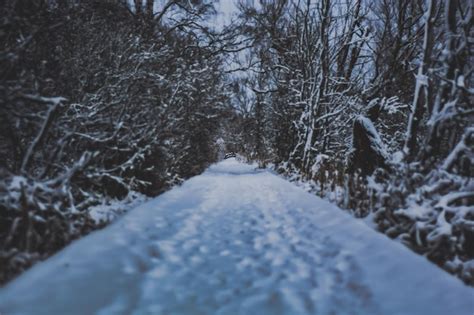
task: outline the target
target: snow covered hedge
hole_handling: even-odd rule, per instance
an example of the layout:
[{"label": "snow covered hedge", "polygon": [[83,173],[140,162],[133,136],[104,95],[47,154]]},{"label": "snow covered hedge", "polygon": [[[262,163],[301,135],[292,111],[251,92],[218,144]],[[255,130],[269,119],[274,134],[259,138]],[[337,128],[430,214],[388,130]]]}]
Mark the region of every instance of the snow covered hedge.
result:
[{"label": "snow covered hedge", "polygon": [[[474,113],[473,108],[474,57],[471,40],[474,28],[471,1],[432,0],[428,1],[383,1],[374,6],[363,1],[351,1],[335,5],[334,1],[318,1],[319,11],[308,5],[282,6],[277,10],[271,6],[256,8],[249,4],[241,10],[257,46],[253,57],[259,61],[259,72],[251,86],[255,94],[255,105],[249,113],[245,112],[243,127],[253,139],[251,147],[242,146],[250,157],[260,151],[257,158],[271,159],[276,165],[277,170],[304,184],[309,189],[347,209],[387,235],[398,240],[469,283],[474,284],[472,268],[474,259],[473,242]],[[258,124],[245,124],[247,116]],[[307,34],[311,41],[302,40],[301,34]],[[242,107],[249,101],[243,96]]]},{"label": "snow covered hedge", "polygon": [[0,5],[0,152],[0,285],[35,261],[53,253],[75,238],[104,225],[96,209],[111,200],[120,200],[132,196],[155,196],[191,176],[201,173],[216,157],[215,139],[222,119],[229,110],[222,69],[221,46],[229,47],[216,40],[210,47],[198,47],[196,36],[207,36],[199,25],[201,17],[211,8],[206,4],[171,6],[167,10],[176,10],[179,16],[170,24],[162,24],[156,16],[132,12],[125,1],[80,0],[76,1],[13,1]]},{"label": "snow covered hedge", "polygon": [[469,178],[449,173],[443,170],[434,170],[425,175],[419,171],[415,165],[410,165],[406,168],[397,170],[402,174],[392,175],[389,181],[380,181],[375,192],[377,200],[373,209],[373,219],[379,230],[391,237],[398,240],[450,272],[455,273],[468,284],[474,285],[474,183]]},{"label": "snow covered hedge", "polygon": [[[455,274],[467,284],[474,285],[474,182],[471,175],[473,170],[466,169],[467,159],[472,158],[472,128],[468,128],[456,147],[439,168],[427,171],[419,162],[405,163],[391,159],[386,160],[387,165],[383,168],[375,168],[369,173],[351,172],[351,164],[347,168],[343,162],[337,163],[328,156],[320,155],[316,160],[310,179],[286,168],[286,164],[280,165],[278,170],[307,189],[347,209],[355,216],[362,219],[379,231],[411,248],[416,252],[423,255],[449,272]],[[376,129],[370,128],[367,132],[376,133]],[[462,146],[465,151],[461,153],[456,151]],[[381,144],[374,147],[378,150]]]},{"label": "snow covered hedge", "polygon": [[0,184],[0,284],[5,282],[37,261],[46,257],[65,246],[72,240],[85,234],[98,227],[86,211],[75,210],[74,203],[71,194],[69,178],[65,177],[40,182],[23,176],[7,176]]}]

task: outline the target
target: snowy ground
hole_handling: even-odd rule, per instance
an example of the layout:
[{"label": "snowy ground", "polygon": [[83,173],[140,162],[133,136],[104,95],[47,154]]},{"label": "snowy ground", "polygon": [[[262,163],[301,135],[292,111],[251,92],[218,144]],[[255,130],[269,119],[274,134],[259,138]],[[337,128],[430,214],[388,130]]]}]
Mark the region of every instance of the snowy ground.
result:
[{"label": "snowy ground", "polygon": [[139,205],[147,201],[148,197],[144,195],[137,192],[131,191],[124,199],[120,200],[105,200],[100,204],[93,206],[89,208],[89,212],[93,220],[97,223],[102,223],[100,222],[108,223],[113,221],[118,218],[122,215],[130,210],[135,208]]},{"label": "snowy ground", "polygon": [[474,315],[474,290],[402,246],[377,233],[337,208],[267,171],[255,171],[252,167],[230,159],[213,166],[205,173],[137,208],[109,227],[81,239],[47,261],[37,265],[0,291],[0,314],[257,314],[362,314],[387,314]]}]

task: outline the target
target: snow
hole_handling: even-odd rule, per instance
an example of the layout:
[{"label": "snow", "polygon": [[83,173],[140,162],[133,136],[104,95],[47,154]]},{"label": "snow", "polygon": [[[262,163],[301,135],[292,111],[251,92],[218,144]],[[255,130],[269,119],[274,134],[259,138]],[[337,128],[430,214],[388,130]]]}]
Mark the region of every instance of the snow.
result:
[{"label": "snow", "polygon": [[467,87],[466,86],[465,82],[465,78],[464,75],[459,75],[459,77],[457,79],[457,86],[463,88]]},{"label": "snow", "polygon": [[105,201],[101,204],[96,205],[89,208],[89,212],[92,218],[96,223],[105,222],[109,222],[114,220],[123,213],[138,206],[147,200],[146,196],[135,191],[131,191],[124,199],[120,200],[111,200]]},{"label": "snow", "polygon": [[461,139],[448,156],[441,167],[441,168],[445,170],[449,170],[452,165],[456,162],[456,160],[463,151],[465,151],[469,150],[468,146],[468,139],[474,135],[474,127],[467,127]]},{"label": "snow", "polygon": [[388,159],[388,154],[382,140],[379,135],[374,125],[371,120],[366,117],[360,115],[356,118],[366,131],[369,138],[372,149],[379,153],[382,156],[386,158],[384,159]]},{"label": "snow", "polygon": [[55,105],[59,105],[59,104],[67,101],[67,99],[63,97],[45,97],[37,95],[27,94],[23,94],[22,97],[33,101],[43,103]]},{"label": "snow", "polygon": [[398,164],[402,162],[404,158],[404,153],[401,151],[396,151],[396,152],[392,154],[391,159],[392,159],[391,162],[395,164]]},{"label": "snow", "polygon": [[316,174],[327,159],[329,159],[329,156],[324,154],[317,154],[315,157],[315,162],[312,167],[311,170],[313,174]]},{"label": "snow", "polygon": [[234,159],[228,159],[212,166],[203,174],[187,181],[182,185],[136,208],[107,228],[84,237],[45,262],[40,263],[0,290],[0,314],[300,314],[441,314],[472,315],[474,310],[474,290],[406,248],[378,233],[328,202],[308,193],[268,171],[255,170],[255,166],[240,163]]},{"label": "snow", "polygon": [[425,219],[432,213],[433,209],[433,208],[426,205],[420,205],[412,200],[409,200],[408,204],[409,204],[407,208],[403,209],[396,210],[394,213],[396,215],[402,215],[414,220],[418,221],[419,220]]}]

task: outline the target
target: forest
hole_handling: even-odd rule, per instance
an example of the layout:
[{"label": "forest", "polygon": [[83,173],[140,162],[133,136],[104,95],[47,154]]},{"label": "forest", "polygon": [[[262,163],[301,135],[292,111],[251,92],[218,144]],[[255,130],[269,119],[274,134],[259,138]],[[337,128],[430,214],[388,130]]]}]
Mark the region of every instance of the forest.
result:
[{"label": "forest", "polygon": [[474,285],[474,52],[473,3],[467,0],[221,0],[221,5],[231,2],[236,14],[223,25],[214,25],[219,1],[205,0],[13,0],[0,3],[0,285],[5,283],[36,262],[45,259],[79,237],[110,223],[107,219],[98,222],[91,217],[90,208],[109,200],[123,200],[135,195],[156,196],[204,170],[219,159],[223,147],[296,183],[308,183],[313,193],[338,205],[385,235],[424,256],[469,285]]}]

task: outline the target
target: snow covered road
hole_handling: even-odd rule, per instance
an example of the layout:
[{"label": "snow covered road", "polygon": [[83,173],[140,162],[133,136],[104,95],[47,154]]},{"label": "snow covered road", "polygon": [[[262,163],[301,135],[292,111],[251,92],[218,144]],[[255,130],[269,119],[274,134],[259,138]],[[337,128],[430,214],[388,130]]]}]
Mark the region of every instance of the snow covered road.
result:
[{"label": "snow covered road", "polygon": [[47,261],[37,265],[0,291],[0,314],[256,314],[336,314],[387,314],[474,315],[474,290],[402,246],[377,233],[339,209],[267,171],[255,171],[253,167],[230,159],[213,166],[203,174],[189,180],[182,185],[135,209],[113,225],[79,240]]}]

